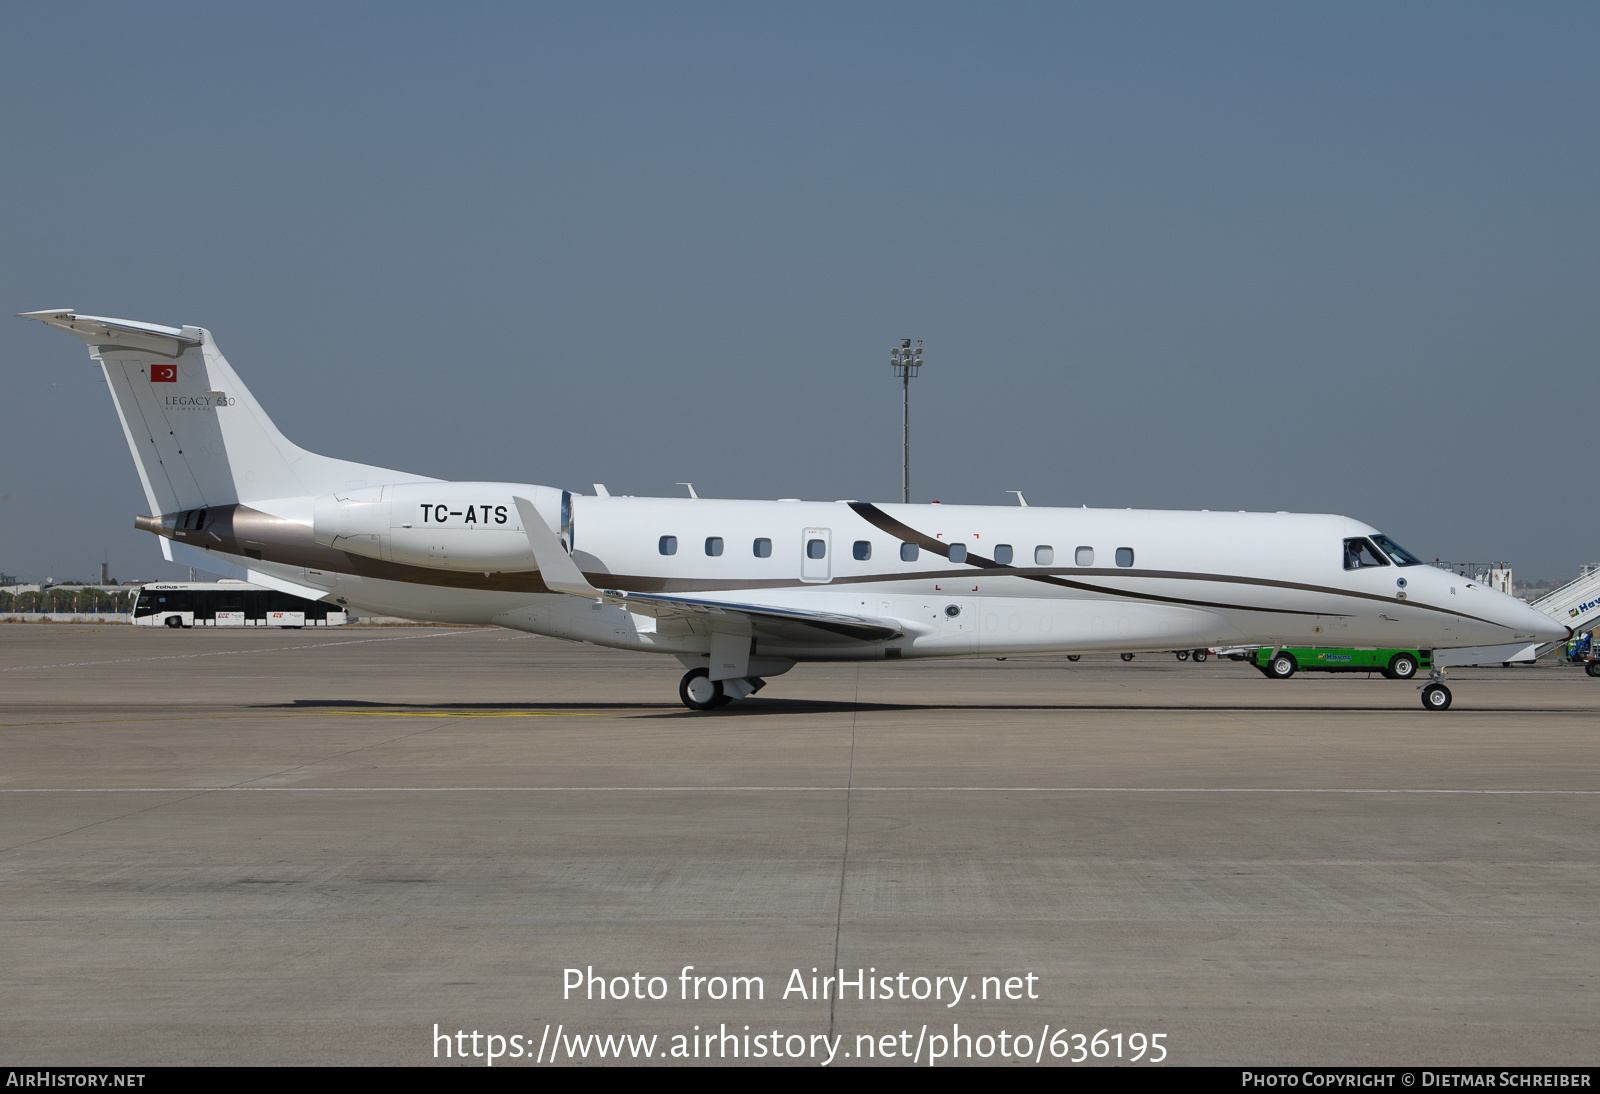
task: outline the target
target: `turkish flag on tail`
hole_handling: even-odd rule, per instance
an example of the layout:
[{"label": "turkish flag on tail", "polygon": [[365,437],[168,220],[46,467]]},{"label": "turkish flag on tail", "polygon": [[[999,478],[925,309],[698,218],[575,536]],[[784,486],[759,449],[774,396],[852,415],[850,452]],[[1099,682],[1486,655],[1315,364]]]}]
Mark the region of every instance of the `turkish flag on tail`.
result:
[{"label": "turkish flag on tail", "polygon": [[177,382],[177,367],[173,364],[151,364],[149,374],[151,383],[160,382]]}]

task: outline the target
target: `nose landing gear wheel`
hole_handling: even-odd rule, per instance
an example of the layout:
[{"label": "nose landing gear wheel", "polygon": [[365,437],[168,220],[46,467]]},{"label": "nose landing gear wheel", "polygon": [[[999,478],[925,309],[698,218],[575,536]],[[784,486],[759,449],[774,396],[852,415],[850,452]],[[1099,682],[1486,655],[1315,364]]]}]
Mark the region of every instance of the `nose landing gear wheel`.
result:
[{"label": "nose landing gear wheel", "polygon": [[731,698],[725,695],[720,682],[710,680],[708,670],[704,668],[696,668],[687,672],[681,680],[679,691],[681,700],[688,709],[699,711],[707,711],[731,702]]},{"label": "nose landing gear wheel", "polygon": [[1422,689],[1421,698],[1424,708],[1433,711],[1443,711],[1450,707],[1452,700],[1451,692],[1445,685],[1436,683],[1429,685]]}]

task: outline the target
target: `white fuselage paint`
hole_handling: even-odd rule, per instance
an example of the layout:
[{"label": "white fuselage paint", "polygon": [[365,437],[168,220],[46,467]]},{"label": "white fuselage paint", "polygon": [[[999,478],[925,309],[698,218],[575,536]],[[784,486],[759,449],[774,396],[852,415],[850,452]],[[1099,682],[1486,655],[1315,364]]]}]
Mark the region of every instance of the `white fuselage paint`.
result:
[{"label": "white fuselage paint", "polygon": [[[571,496],[573,558],[595,586],[895,620],[905,637],[878,642],[760,645],[760,655],[806,661],[1182,649],[1227,644],[1364,646],[1438,648],[1557,637],[1565,629],[1511,597],[1426,565],[1343,568],[1343,540],[1377,531],[1348,517],[1325,515],[883,504],[876,511],[943,544],[964,545],[972,558],[993,559],[1000,545],[1010,545],[1014,560],[1003,570],[956,562],[925,548],[903,562],[900,536],[877,526],[846,503]],[[711,629],[694,621],[658,620],[578,597],[431,585],[325,573],[316,582],[347,603],[370,611],[456,623],[486,623],[619,648],[685,655],[706,653]],[[475,527],[444,526],[462,539],[493,540],[497,572],[533,570],[531,552],[519,566],[498,541],[519,522],[493,523],[514,495],[534,496],[551,527],[560,526],[559,491],[519,484],[473,483],[469,492],[492,516]],[[246,562],[288,580],[307,581],[306,573],[280,564]],[[825,540],[825,558],[807,558],[806,542]],[[304,500],[291,507],[299,520],[316,506]],[[1132,566],[1117,566],[1118,549],[1132,550]],[[770,539],[771,555],[758,558],[753,544]],[[854,558],[857,541],[870,544],[870,558]],[[660,553],[665,536],[676,537],[676,553]],[[431,485],[446,499],[458,483]],[[1052,561],[1035,561],[1040,547],[1050,548]],[[706,551],[712,538],[722,540],[719,556]]]}]

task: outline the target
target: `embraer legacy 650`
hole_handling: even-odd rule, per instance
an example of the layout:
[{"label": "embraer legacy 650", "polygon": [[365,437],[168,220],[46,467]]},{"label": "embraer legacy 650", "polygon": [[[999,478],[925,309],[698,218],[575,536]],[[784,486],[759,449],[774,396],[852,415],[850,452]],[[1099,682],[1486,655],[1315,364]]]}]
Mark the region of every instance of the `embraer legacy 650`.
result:
[{"label": "embraer legacy 650", "polygon": [[[685,665],[679,696],[690,709],[707,710],[750,695],[798,662],[972,657],[1180,649],[1222,645],[1333,645],[1431,649],[1558,640],[1567,629],[1509,596],[1424,564],[1370,526],[1342,516],[1320,515],[609,497],[522,483],[444,481],[318,455],[288,442],[243,385],[206,330],[100,318],[57,309],[26,314],[82,339],[103,370],[153,514],[135,523],[160,537],[165,558],[226,573],[239,566],[257,584],[379,613],[440,622],[489,624],[616,648],[669,654]],[[1436,678],[1422,691],[1425,708],[1446,709],[1451,694]]]}]

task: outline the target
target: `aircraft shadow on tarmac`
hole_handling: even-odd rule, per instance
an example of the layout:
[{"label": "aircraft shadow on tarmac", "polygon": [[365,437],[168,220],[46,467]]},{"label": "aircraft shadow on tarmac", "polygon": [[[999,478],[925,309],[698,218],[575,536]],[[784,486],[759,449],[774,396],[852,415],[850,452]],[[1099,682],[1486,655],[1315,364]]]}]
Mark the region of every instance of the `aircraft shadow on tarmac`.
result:
[{"label": "aircraft shadow on tarmac", "polygon": [[[1293,705],[1198,704],[976,703],[880,703],[852,701],[763,698],[752,697],[724,708],[703,712],[675,709],[662,710],[665,703],[628,702],[468,703],[403,703],[333,699],[297,699],[282,703],[252,704],[253,709],[291,709],[307,711],[378,713],[388,712],[415,714],[434,712],[445,714],[484,712],[537,714],[541,712],[636,712],[639,717],[676,719],[840,713],[921,711],[1006,712],[1029,711],[1090,712],[1255,713],[1304,713],[1357,714],[1413,712],[1409,704],[1342,706],[1315,704]],[[1583,713],[1569,708],[1473,707],[1468,712],[1503,714],[1564,714]]]}]

